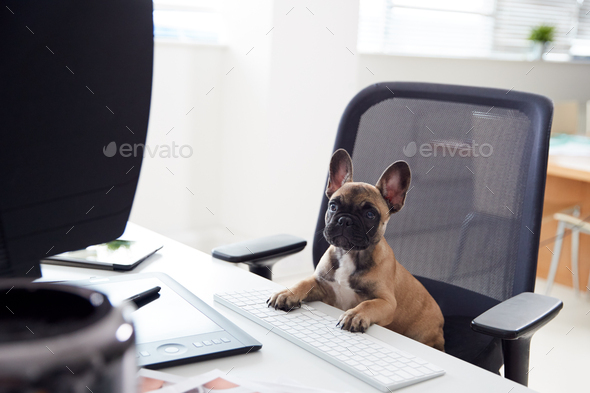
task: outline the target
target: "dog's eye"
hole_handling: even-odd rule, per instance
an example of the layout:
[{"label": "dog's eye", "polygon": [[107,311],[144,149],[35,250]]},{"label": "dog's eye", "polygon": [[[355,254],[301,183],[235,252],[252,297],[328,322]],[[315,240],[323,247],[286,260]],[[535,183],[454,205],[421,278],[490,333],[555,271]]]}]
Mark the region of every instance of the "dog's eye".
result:
[{"label": "dog's eye", "polygon": [[374,213],[371,211],[367,211],[366,216],[369,219],[374,219],[376,217]]},{"label": "dog's eye", "polygon": [[336,211],[337,209],[337,207],[335,203],[330,203],[329,207],[330,211]]}]

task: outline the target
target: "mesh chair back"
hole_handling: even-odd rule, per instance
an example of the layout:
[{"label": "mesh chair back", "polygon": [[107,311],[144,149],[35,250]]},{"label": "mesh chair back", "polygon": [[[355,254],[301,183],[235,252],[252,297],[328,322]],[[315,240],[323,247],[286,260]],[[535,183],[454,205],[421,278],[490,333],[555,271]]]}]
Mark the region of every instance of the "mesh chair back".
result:
[{"label": "mesh chair back", "polygon": [[[418,83],[380,83],[364,89],[349,104],[341,120],[334,149],[345,148],[353,158],[354,180],[375,184],[385,168],[396,160],[406,160],[412,171],[412,182],[404,208],[390,219],[385,236],[397,259],[413,274],[462,287],[501,301],[521,292],[533,290],[538,249],[552,109],[552,103],[544,97],[526,93],[493,89]],[[328,199],[324,195],[314,241],[314,261],[315,265],[328,246],[322,235]]]}]

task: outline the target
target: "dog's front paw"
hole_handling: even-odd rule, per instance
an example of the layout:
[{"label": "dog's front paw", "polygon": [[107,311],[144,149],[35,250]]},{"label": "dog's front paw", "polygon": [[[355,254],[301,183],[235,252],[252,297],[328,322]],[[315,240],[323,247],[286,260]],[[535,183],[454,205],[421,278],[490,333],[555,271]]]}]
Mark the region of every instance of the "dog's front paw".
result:
[{"label": "dog's front paw", "polygon": [[292,309],[301,307],[301,300],[292,292],[288,288],[272,295],[267,301],[267,305],[272,308],[279,309],[285,311],[291,311]]},{"label": "dog's front paw", "polygon": [[371,320],[360,312],[350,309],[341,315],[336,326],[342,328],[340,329],[348,330],[352,332],[359,332],[364,333],[368,329],[371,324]]}]

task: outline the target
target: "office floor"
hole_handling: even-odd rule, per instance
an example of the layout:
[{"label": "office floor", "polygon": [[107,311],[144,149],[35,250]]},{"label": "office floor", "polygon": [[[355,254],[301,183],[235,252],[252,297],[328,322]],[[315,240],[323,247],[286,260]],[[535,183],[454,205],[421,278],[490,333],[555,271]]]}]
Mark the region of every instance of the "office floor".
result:
[{"label": "office floor", "polygon": [[[573,289],[559,284],[554,284],[551,295],[560,299],[564,302],[564,307],[560,313],[555,319],[539,330],[533,338],[531,347],[529,379],[529,387],[540,393],[569,393],[588,392],[590,384],[588,380],[588,365],[590,365],[590,294],[586,291],[579,296],[575,296]],[[302,275],[274,279],[279,283],[288,287],[294,284],[308,275]],[[544,294],[546,283],[544,279],[538,279],[535,292]]]},{"label": "office floor", "polygon": [[[554,284],[550,296],[556,297],[564,301],[564,307],[556,318],[537,332],[532,341],[530,366],[529,387],[541,393],[568,392],[589,392],[590,384],[588,380],[588,365],[590,365],[590,296],[588,291],[581,292],[580,296],[575,295],[573,289],[559,284]],[[545,280],[537,279],[536,292],[543,294],[546,286]]]}]

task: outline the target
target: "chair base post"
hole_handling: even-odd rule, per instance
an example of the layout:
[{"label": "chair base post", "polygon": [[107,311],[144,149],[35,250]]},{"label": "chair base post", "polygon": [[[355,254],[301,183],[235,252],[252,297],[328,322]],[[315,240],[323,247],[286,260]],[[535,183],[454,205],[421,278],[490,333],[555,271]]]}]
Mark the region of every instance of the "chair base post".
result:
[{"label": "chair base post", "polygon": [[249,265],[249,270],[250,272],[258,275],[269,280],[272,280],[272,270],[271,272],[272,267],[262,266]]},{"label": "chair base post", "polygon": [[502,344],[504,360],[504,371],[505,377],[524,386],[528,386],[528,374],[530,347],[531,336],[513,340],[502,340]]},{"label": "chair base post", "polygon": [[272,269],[273,265],[284,258],[284,256],[277,256],[279,257],[270,258],[262,260],[251,261],[246,263],[249,267],[249,271],[260,276],[269,280],[272,280]]}]

